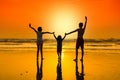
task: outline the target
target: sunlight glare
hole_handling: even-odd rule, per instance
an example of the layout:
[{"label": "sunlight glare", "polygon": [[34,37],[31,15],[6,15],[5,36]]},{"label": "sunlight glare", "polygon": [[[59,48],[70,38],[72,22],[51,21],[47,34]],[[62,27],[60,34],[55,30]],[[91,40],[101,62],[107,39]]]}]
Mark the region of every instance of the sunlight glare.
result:
[{"label": "sunlight glare", "polygon": [[75,27],[77,23],[76,14],[74,9],[70,9],[63,7],[64,8],[60,8],[55,10],[54,11],[52,15],[51,21],[52,29],[54,29],[54,30],[57,35],[61,35],[64,36],[64,33],[74,29],[74,27]]}]

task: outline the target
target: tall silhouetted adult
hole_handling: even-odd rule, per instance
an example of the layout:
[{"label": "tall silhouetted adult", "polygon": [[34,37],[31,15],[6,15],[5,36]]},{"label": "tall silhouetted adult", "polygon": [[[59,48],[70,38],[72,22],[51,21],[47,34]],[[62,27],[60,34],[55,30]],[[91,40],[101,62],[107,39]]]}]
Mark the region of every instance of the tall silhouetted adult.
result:
[{"label": "tall silhouetted adult", "polygon": [[58,59],[57,70],[57,76],[56,80],[62,80],[62,70],[61,63],[61,59]]},{"label": "tall silhouetted adult", "polygon": [[39,55],[39,49],[41,53],[41,59],[43,59],[43,54],[42,50],[43,44],[42,35],[45,34],[53,34],[53,32],[42,32],[42,27],[38,27],[38,30],[37,30],[30,25],[32,24],[29,24],[29,27],[35,31],[37,35],[37,42],[36,40],[37,46],[37,59]]},{"label": "tall silhouetted adult", "polygon": [[37,69],[36,80],[42,80],[43,73],[42,70],[43,64],[43,60],[41,60],[41,64],[39,68],[39,62],[37,58]]},{"label": "tall silhouetted adult", "polygon": [[81,21],[79,24],[79,28],[75,30],[65,34],[68,34],[66,35],[76,32],[78,32],[76,44],[76,59],[73,60],[77,61],[78,59],[78,50],[80,46],[81,48],[82,53],[81,60],[83,60],[84,52],[84,41],[83,37],[86,27],[87,21],[87,17],[85,15],[85,23],[83,28],[83,23]]}]

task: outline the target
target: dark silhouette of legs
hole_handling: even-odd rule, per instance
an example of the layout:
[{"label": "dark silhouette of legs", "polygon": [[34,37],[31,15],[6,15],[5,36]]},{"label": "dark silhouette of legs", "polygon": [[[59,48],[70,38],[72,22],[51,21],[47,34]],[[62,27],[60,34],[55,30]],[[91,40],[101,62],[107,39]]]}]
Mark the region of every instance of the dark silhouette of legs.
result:
[{"label": "dark silhouette of legs", "polygon": [[78,51],[80,44],[79,39],[77,39],[76,44],[76,58],[73,60],[76,61],[78,60]]},{"label": "dark silhouette of legs", "polygon": [[78,60],[78,48],[79,50],[78,40],[76,43],[76,58],[73,60],[76,61]]},{"label": "dark silhouette of legs", "polygon": [[82,54],[81,59],[83,60],[84,53],[84,49],[82,47]]},{"label": "dark silhouette of legs", "polygon": [[82,55],[81,56],[81,60],[83,60],[84,52],[84,45],[81,46],[81,51]]},{"label": "dark silhouette of legs", "polygon": [[37,60],[39,56],[39,47],[40,47],[37,43]]},{"label": "dark silhouette of legs", "polygon": [[[84,47],[85,46],[81,45],[81,59],[79,60],[83,60],[84,54]],[[73,60],[76,61],[78,60],[78,49],[80,48],[76,47],[76,59]]]},{"label": "dark silhouette of legs", "polygon": [[43,59],[43,51],[42,50],[43,44],[39,45],[38,43],[37,46],[37,60],[39,56],[39,50],[41,54],[41,59]]},{"label": "dark silhouette of legs", "polygon": [[59,59],[59,53],[60,53],[59,49],[57,49],[57,54]]},{"label": "dark silhouette of legs", "polygon": [[61,51],[60,53],[60,60],[61,58]]},{"label": "dark silhouette of legs", "polygon": [[59,60],[59,52],[57,52],[58,58]]},{"label": "dark silhouette of legs", "polygon": [[43,59],[43,54],[42,47],[43,49],[43,45],[42,43],[40,47],[41,55],[41,59]]},{"label": "dark silhouette of legs", "polygon": [[76,62],[78,59],[78,48],[76,48]]},{"label": "dark silhouette of legs", "polygon": [[58,58],[59,59],[61,59],[61,53],[62,51],[61,50],[57,50]]}]

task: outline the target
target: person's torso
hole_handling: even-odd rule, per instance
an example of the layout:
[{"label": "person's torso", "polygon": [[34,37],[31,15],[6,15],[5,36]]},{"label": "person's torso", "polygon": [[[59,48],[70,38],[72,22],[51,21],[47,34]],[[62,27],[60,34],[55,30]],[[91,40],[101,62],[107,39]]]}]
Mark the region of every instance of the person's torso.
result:
[{"label": "person's torso", "polygon": [[42,32],[38,31],[37,34],[37,41],[43,42],[42,41]]},{"label": "person's torso", "polygon": [[78,36],[79,38],[83,38],[84,30],[82,29],[78,29]]},{"label": "person's torso", "polygon": [[62,48],[62,39],[60,40],[57,39],[57,46],[58,48]]}]

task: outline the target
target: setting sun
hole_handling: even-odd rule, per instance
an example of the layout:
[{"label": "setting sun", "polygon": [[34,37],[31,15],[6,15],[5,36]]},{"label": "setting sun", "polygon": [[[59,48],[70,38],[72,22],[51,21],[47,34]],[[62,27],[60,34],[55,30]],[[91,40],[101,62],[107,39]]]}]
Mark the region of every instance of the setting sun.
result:
[{"label": "setting sun", "polygon": [[[101,0],[97,1],[93,0],[92,1],[84,0],[85,1],[77,0],[35,0],[37,1],[31,0],[7,0],[1,0],[0,3],[0,9],[1,11],[0,16],[1,18],[0,23],[1,28],[0,30],[0,34],[4,34],[2,35],[0,35],[0,38],[35,38],[31,32],[28,28],[28,24],[31,22],[36,29],[38,26],[42,26],[44,31],[54,31],[57,35],[61,35],[63,36],[65,32],[68,32],[77,28],[80,21],[84,22],[84,17],[87,16],[88,18],[88,22],[85,35],[85,38],[120,38],[119,34],[120,24],[119,25],[120,17],[119,15],[120,13],[119,7],[120,8],[118,0]],[[70,38],[76,38],[76,36],[70,36]],[[16,36],[14,35],[15,33],[16,35]]]},{"label": "setting sun", "polygon": [[64,36],[64,33],[69,31],[75,29],[75,27],[78,23],[79,21],[77,17],[77,13],[76,9],[71,6],[73,5],[68,5],[62,4],[62,7],[60,4],[60,3],[57,5],[55,5],[51,7],[48,11],[49,13],[50,11],[49,15],[48,19],[49,17],[49,22],[48,23],[53,31],[56,31],[54,32],[58,35],[60,35]]},{"label": "setting sun", "polygon": [[[120,68],[119,70],[120,64],[120,0],[0,0],[0,72],[0,80],[116,80],[120,80]],[[84,25],[78,25],[81,21]]]}]

